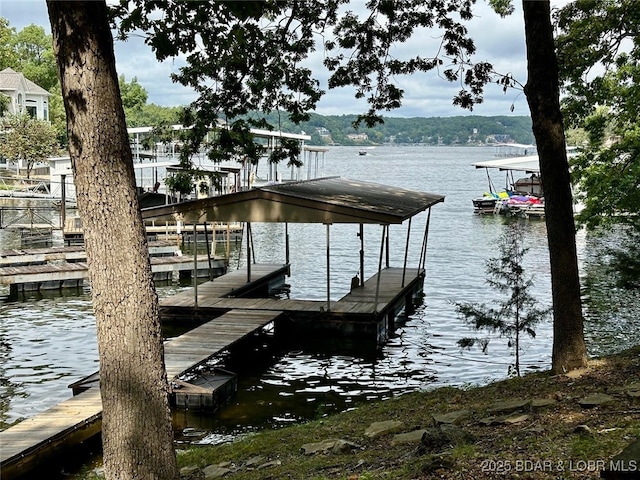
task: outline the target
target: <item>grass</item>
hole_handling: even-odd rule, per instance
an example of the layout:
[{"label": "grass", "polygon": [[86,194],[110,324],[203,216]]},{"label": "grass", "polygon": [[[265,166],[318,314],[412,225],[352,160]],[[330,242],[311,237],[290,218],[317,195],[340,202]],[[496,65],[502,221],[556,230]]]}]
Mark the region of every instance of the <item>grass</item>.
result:
[{"label": "grass", "polygon": [[[219,465],[235,470],[224,476],[225,480],[303,479],[307,480],[460,479],[520,478],[525,479],[599,479],[600,467],[640,435],[640,400],[625,394],[625,386],[638,381],[640,368],[640,347],[607,358],[591,361],[589,368],[577,375],[553,376],[544,371],[475,388],[461,389],[447,387],[425,392],[418,392],[371,404],[361,405],[356,409],[294,426],[255,433],[235,442],[217,446],[200,446],[178,451],[178,460],[181,467]],[[416,444],[391,445],[393,433],[371,439],[364,436],[364,431],[371,423],[383,420],[399,420],[404,422],[404,432],[433,426],[432,414],[449,412],[463,409],[471,410],[472,416],[460,423],[460,428],[473,435],[475,441],[438,452],[426,452]],[[484,425],[479,422],[496,401],[520,398],[544,398],[556,400],[551,406],[525,412],[528,416],[524,421],[511,425]],[[354,453],[306,456],[301,451],[301,445],[333,438],[346,440],[361,446]],[[611,394],[615,398],[614,402],[588,409],[581,408],[577,400],[596,392]],[[247,467],[253,458],[256,465],[271,462],[266,468]]]}]

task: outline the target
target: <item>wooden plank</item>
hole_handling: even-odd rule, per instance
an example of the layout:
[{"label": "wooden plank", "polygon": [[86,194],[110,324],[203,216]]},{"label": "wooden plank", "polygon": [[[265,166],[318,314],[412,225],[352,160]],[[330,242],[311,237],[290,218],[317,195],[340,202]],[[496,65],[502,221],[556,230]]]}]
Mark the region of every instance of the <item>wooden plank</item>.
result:
[{"label": "wooden plank", "polygon": [[[42,459],[54,454],[55,450],[68,443],[78,443],[93,435],[99,432],[102,408],[99,388],[91,388],[86,391],[14,426],[0,433],[0,465],[2,478],[9,480],[34,467]],[[276,319],[280,312],[246,311],[229,312],[175,339],[165,342],[165,361],[168,377],[172,379],[207,360],[224,349],[265,326]]]},{"label": "wooden plank", "polygon": [[67,400],[35,416],[24,420],[16,425],[0,432],[0,464],[2,479],[10,479],[22,474],[21,470],[27,466],[33,468],[40,459],[52,457],[58,449],[69,442],[78,443],[94,435],[99,431],[101,419],[102,404],[99,390],[94,388]]},{"label": "wooden plank", "polygon": [[176,376],[193,368],[194,364],[201,364],[228,347],[243,338],[262,328],[276,319],[280,312],[263,312],[231,311],[200,326],[174,339],[167,341],[165,345],[165,363],[167,367],[167,372],[171,371],[170,377]]},{"label": "wooden plank", "polygon": [[[0,283],[4,285],[78,280],[88,278],[88,268],[86,262],[62,262],[58,263],[46,263],[37,265],[19,266],[9,266],[0,268]],[[151,268],[153,273],[161,273],[177,271],[188,271],[193,269],[193,258],[187,257],[168,256],[164,257],[150,257]],[[201,254],[197,259],[197,269],[204,270],[209,269],[209,261],[207,256]],[[218,258],[212,260],[223,266],[224,260]]]},{"label": "wooden plank", "polygon": [[[253,264],[251,267],[251,282],[247,282],[247,273],[246,269],[240,269],[229,272],[210,281],[198,285],[198,307],[206,306],[214,306],[210,303],[215,299],[231,295],[245,289],[249,289],[257,287],[260,283],[267,283],[270,279],[279,275],[284,275],[284,272],[288,270],[288,266],[280,264]],[[160,307],[184,307],[191,308],[195,307],[193,287],[170,297],[160,300]]]}]

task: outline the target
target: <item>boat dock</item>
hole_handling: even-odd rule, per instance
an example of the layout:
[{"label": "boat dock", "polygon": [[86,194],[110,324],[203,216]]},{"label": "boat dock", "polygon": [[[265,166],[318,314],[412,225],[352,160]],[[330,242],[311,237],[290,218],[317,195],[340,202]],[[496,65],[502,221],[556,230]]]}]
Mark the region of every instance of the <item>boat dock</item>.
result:
[{"label": "boat dock", "polygon": [[[240,222],[224,223],[213,222],[195,225],[186,225],[176,222],[158,222],[150,221],[145,223],[145,229],[148,239],[152,241],[171,241],[175,243],[192,242],[194,234],[198,236],[199,241],[205,240],[214,243],[235,243],[242,239],[244,225]],[[65,245],[84,245],[84,231],[80,217],[66,218],[63,230],[63,240]]]},{"label": "boat dock", "polygon": [[[24,291],[58,290],[64,288],[79,288],[85,285],[89,275],[84,248],[72,246],[42,249],[14,250],[0,252],[0,285],[9,286],[9,295],[12,299]],[[179,251],[177,246],[168,242],[151,242],[149,248],[151,267],[155,280],[171,279],[174,275],[183,276],[191,276],[194,268],[194,257],[188,256],[176,255]],[[210,257],[206,255],[197,255],[197,270],[199,276],[223,274],[226,268],[226,261],[220,257]]]},{"label": "boat dock", "polygon": [[[206,318],[237,309],[249,311],[276,311],[285,313],[276,323],[276,331],[288,334],[294,331],[315,332],[320,331],[344,334],[356,334],[374,339],[380,343],[386,341],[389,330],[393,329],[395,317],[403,310],[412,311],[415,299],[422,291],[425,273],[423,269],[385,268],[336,301],[270,298],[266,295],[258,296],[255,288],[250,293],[243,289],[242,275],[246,275],[246,271],[237,271],[198,285],[196,293],[192,287],[160,301],[160,314],[163,321]],[[258,264],[251,267],[264,275],[275,266]],[[241,293],[244,298],[237,298]]]},{"label": "boat dock", "polygon": [[[48,262],[59,261],[71,262],[86,260],[86,253],[84,247],[79,246],[65,246],[46,248],[20,249],[15,249],[0,251],[0,267],[21,266],[28,265],[43,264]],[[178,249],[178,247],[174,242],[158,241],[149,243],[149,252],[150,256],[174,256]]]},{"label": "boat dock", "polygon": [[[165,361],[169,379],[179,377],[245,337],[273,323],[277,335],[298,335],[299,331],[315,332],[319,330],[371,339],[383,344],[394,327],[394,319],[400,311],[410,312],[423,288],[430,214],[432,206],[445,200],[442,195],[418,192],[397,187],[332,177],[309,181],[284,183],[213,197],[142,209],[143,220],[180,221],[196,225],[206,222],[245,222],[247,266],[191,288],[159,303],[162,322],[173,318],[198,320],[205,323],[177,338],[165,343]],[[94,387],[59,405],[0,433],[0,474],[4,480],[10,480],[49,459],[63,447],[72,445],[100,430],[101,412],[100,397],[94,376]],[[272,296],[276,290],[286,288],[285,275],[289,273],[289,239],[287,227],[283,239],[285,260],[280,264],[256,264],[252,255],[251,222],[274,223],[313,223],[326,225],[326,263],[327,269],[326,300],[280,299]],[[353,224],[360,231],[360,268],[349,292],[336,301],[331,300],[330,226],[339,223]],[[377,272],[368,278],[364,275],[364,224],[381,225],[382,234]],[[389,266],[390,226],[401,224],[408,220],[403,268],[393,268]],[[425,210],[427,215],[417,268],[407,268],[412,218]],[[194,244],[198,235],[194,231]]]},{"label": "boat dock", "polygon": [[[277,331],[284,329],[289,333],[301,328],[313,331],[320,329],[362,334],[368,333],[382,339],[393,325],[393,318],[403,309],[410,309],[413,305],[413,298],[423,289],[424,269],[385,268],[336,302],[267,298],[264,293],[282,284],[289,269],[289,265],[253,264],[248,275],[247,269],[240,269],[197,286],[197,293],[191,288],[161,301],[161,315],[176,313],[214,318],[180,336],[165,341],[165,363],[169,379],[176,380],[216,355],[250,335],[273,323]],[[10,480],[44,463],[60,450],[77,444],[99,433],[101,428],[101,401],[96,373],[74,384],[74,389],[84,383],[75,396],[0,433],[0,474],[3,479]]]},{"label": "boat dock", "polygon": [[[99,388],[93,387],[85,390],[71,398],[0,433],[0,477],[4,480],[10,480],[36,468],[58,454],[61,449],[68,448],[90,438],[100,432],[102,406]],[[167,340],[165,344],[165,363],[169,379],[175,379],[205,362],[217,354],[275,321],[282,313],[277,311],[254,311],[237,309],[228,312],[176,338]],[[286,267],[280,266],[276,269],[270,269],[266,278],[252,273],[252,287],[246,290],[250,291],[274,280],[277,275],[284,275]],[[234,272],[234,277],[243,277],[238,273]]]}]

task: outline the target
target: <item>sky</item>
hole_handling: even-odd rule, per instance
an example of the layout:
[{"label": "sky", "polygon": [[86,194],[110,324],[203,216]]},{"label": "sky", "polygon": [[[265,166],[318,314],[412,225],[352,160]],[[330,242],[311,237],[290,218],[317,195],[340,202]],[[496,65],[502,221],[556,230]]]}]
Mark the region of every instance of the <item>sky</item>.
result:
[{"label": "sky", "polygon": [[[460,88],[459,84],[446,82],[437,72],[395,78],[396,84],[405,91],[402,108],[382,113],[390,117],[443,117],[463,115],[530,115],[524,93],[519,90],[510,90],[504,93],[499,85],[488,85],[485,91],[484,103],[476,106],[471,112],[452,105],[452,98]],[[522,84],[526,84],[526,59],[524,33],[524,24],[520,1],[514,0],[515,13],[505,19],[501,18],[490,9],[484,0],[478,0],[474,11],[476,15],[469,28],[477,49],[476,60],[492,62],[497,73],[511,74]],[[124,75],[128,82],[134,77],[149,92],[148,102],[164,106],[186,105],[197,98],[193,91],[171,81],[170,74],[177,71],[181,64],[180,59],[158,62],[151,50],[140,37],[133,37],[125,42],[115,40],[116,65],[119,75]],[[308,60],[308,64],[317,75],[323,89],[327,92],[319,104],[316,113],[326,115],[359,114],[367,110],[366,102],[354,99],[352,90],[346,88],[326,90],[326,74],[321,66],[321,52]],[[50,30],[45,0],[0,0],[0,16],[7,18],[10,25],[18,31],[30,24],[41,25],[48,34]],[[418,54],[427,57],[434,55],[439,41],[436,32],[426,31],[398,47],[393,53],[400,58]],[[352,0],[352,9],[364,8],[365,0]],[[552,7],[559,3],[552,1]]]}]

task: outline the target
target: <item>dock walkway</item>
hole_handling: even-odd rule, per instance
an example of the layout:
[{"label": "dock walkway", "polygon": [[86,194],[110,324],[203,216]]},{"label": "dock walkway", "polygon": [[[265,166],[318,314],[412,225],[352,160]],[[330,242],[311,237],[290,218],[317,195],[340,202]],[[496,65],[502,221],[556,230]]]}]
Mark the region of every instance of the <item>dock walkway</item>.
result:
[{"label": "dock walkway", "polygon": [[99,433],[101,429],[102,406],[99,388],[92,388],[87,391],[71,398],[41,413],[22,421],[16,425],[0,432],[0,477],[4,480],[10,480],[25,474],[34,469],[52,457],[58,449],[78,444]]},{"label": "dock walkway", "polygon": [[[83,247],[70,246],[39,249],[8,250],[0,252],[0,285],[10,286],[9,296],[15,296],[20,292],[82,287],[89,277],[85,251]],[[149,242],[149,252],[152,272],[156,280],[168,279],[174,275],[192,275],[194,260],[192,256],[177,256],[178,246],[174,243],[162,241]],[[199,255],[197,259],[197,270],[200,276],[211,271],[217,276],[225,272],[226,262],[222,257]]]},{"label": "dock walkway", "polygon": [[289,273],[289,266],[285,264],[251,264],[251,276],[249,280],[245,268],[229,272],[210,281],[197,285],[197,305],[196,296],[193,288],[187,289],[169,298],[160,300],[160,308],[173,309],[179,310],[184,308],[188,310],[188,314],[193,313],[193,309],[202,306],[207,309],[209,303],[227,297],[244,297],[261,293],[265,293],[268,289],[282,283],[285,274]]},{"label": "dock walkway", "polygon": [[[383,315],[399,302],[404,301],[407,294],[413,294],[416,286],[423,278],[424,270],[418,269],[405,269],[403,282],[403,268],[386,268],[366,281],[362,287],[355,288],[339,300],[330,302],[319,300],[309,300],[266,298],[234,298],[234,289],[242,285],[241,276],[228,274],[197,286],[197,305],[196,307],[193,289],[188,289],[160,301],[161,313],[168,314],[179,311],[188,316],[197,309],[201,314],[209,310],[213,313],[239,308],[247,310],[276,310],[290,313],[301,312],[320,312],[344,315]],[[268,265],[252,266],[252,269],[268,268]],[[378,289],[378,278],[380,274],[380,285]],[[263,275],[266,270],[259,269]],[[376,304],[376,290],[378,291],[378,296]]]},{"label": "dock walkway", "polygon": [[165,344],[165,362],[168,378],[172,379],[178,377],[208,360],[212,357],[236,343],[254,332],[258,331],[276,319],[282,313],[278,311],[254,311],[237,309],[228,312],[178,337],[168,340]]},{"label": "dock walkway", "polygon": [[[0,433],[0,477],[4,480],[10,480],[31,470],[55,455],[60,448],[72,446],[100,432],[102,407],[99,388],[91,388],[73,397]],[[165,344],[165,363],[169,379],[174,379],[205,362],[213,356],[276,320],[282,312],[276,311],[251,311],[238,309],[226,313],[176,338],[168,340]],[[265,278],[261,277],[253,270],[251,279],[254,286],[265,282]],[[278,272],[282,274],[284,266],[268,269],[267,280]],[[237,280],[229,283],[234,284],[243,277],[241,270],[230,275]],[[245,290],[250,289],[250,285],[246,285],[246,270],[244,276]]]},{"label": "dock walkway", "polygon": [[[169,380],[177,378],[244,338],[271,323],[289,322],[297,316],[308,319],[313,325],[322,324],[345,326],[359,323],[366,326],[378,339],[388,331],[389,324],[401,308],[406,308],[412,296],[423,287],[424,269],[386,268],[340,299],[327,305],[326,301],[241,297],[264,293],[271,284],[282,282],[289,265],[256,264],[251,266],[251,281],[247,282],[247,272],[243,269],[235,271],[198,286],[197,304],[192,288],[161,301],[161,311],[174,309],[184,314],[204,314],[215,318],[184,334],[165,343],[165,362]],[[0,476],[5,480],[10,480],[50,458],[61,448],[78,443],[98,433],[101,427],[101,401],[98,387],[90,389],[52,408],[0,433]]]},{"label": "dock walkway", "polygon": [[288,335],[307,334],[311,332],[336,333],[350,335],[356,335],[360,338],[372,338],[381,344],[387,340],[389,332],[394,328],[394,319],[402,310],[411,311],[414,305],[414,298],[422,292],[425,269],[386,268],[371,277],[361,286],[353,289],[339,300],[330,302],[317,300],[266,298],[268,295],[250,295],[255,298],[234,298],[233,289],[223,282],[233,279],[238,282],[241,277],[234,278],[227,275],[199,285],[197,291],[197,304],[192,287],[160,302],[160,313],[163,323],[177,319],[184,321],[191,318],[208,318],[235,309],[262,311],[278,311],[284,313],[276,324],[276,331]]},{"label": "dock walkway", "polygon": [[[23,266],[0,267],[0,285],[10,286],[10,295],[15,295],[21,291],[37,291],[51,289],[73,288],[82,286],[89,277],[87,262],[53,262],[49,263]],[[193,269],[194,261],[192,257],[182,256],[183,257],[151,257],[151,269],[155,279],[164,279],[176,272],[180,274],[191,274]],[[208,271],[210,266],[208,256],[198,255],[197,260],[197,268],[199,272]],[[223,271],[226,262],[220,258],[213,258],[211,267],[216,271]]]},{"label": "dock walkway", "polygon": [[[59,246],[57,247],[25,249],[13,249],[0,251],[0,267],[4,267],[30,265],[41,264],[51,262],[70,262],[86,260],[86,254],[84,246]],[[179,247],[175,242],[161,241],[149,242],[149,255],[153,257],[160,256],[174,255],[177,251]]]}]

